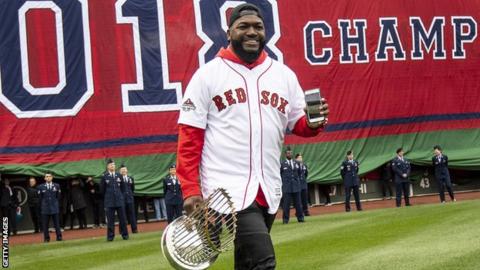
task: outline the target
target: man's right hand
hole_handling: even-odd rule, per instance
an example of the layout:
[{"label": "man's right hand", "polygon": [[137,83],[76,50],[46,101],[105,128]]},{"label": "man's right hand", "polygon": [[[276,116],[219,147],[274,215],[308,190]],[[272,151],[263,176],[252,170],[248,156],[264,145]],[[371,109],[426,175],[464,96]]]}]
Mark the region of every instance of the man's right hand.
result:
[{"label": "man's right hand", "polygon": [[187,215],[189,215],[203,202],[203,198],[202,197],[198,195],[193,195],[195,196],[188,197],[184,202],[184,208],[185,210]]}]

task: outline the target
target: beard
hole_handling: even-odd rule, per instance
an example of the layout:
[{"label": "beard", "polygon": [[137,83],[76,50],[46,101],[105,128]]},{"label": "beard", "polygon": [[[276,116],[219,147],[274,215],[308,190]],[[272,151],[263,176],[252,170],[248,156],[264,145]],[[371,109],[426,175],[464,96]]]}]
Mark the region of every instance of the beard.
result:
[{"label": "beard", "polygon": [[257,51],[253,52],[249,52],[244,50],[242,44],[244,40],[244,38],[239,39],[241,40],[231,40],[231,45],[234,51],[239,57],[239,58],[248,63],[252,63],[256,61],[259,57],[265,46],[266,42],[264,39],[260,40],[259,41],[259,48]]}]

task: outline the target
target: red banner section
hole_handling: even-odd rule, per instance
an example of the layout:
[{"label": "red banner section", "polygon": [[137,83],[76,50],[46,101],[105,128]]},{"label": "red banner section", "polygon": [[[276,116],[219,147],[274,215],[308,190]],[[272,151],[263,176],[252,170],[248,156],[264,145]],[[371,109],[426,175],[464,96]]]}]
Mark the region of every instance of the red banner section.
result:
[{"label": "red banner section", "polygon": [[[182,93],[196,69],[213,58],[220,47],[226,46],[225,29],[229,10],[243,1],[208,0],[146,1],[121,0],[59,0],[55,1],[1,1],[0,9],[0,163],[36,163],[91,159],[120,154],[133,156],[175,151],[177,116]],[[294,70],[305,89],[320,87],[322,95],[328,99],[331,109],[328,130],[312,142],[346,140],[364,137],[447,129],[476,128],[480,126],[480,101],[478,94],[480,83],[480,41],[478,37],[478,22],[480,18],[480,0],[382,1],[378,0],[338,1],[283,1],[249,1],[260,6],[264,15],[268,40],[267,51],[271,57],[284,62]],[[302,143],[307,141],[289,138],[287,142]]]}]

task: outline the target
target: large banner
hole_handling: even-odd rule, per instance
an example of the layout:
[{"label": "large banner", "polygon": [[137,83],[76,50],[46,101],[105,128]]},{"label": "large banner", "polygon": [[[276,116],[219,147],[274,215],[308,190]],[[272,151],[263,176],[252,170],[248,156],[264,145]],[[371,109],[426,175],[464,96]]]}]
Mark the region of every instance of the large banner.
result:
[{"label": "large banner", "polygon": [[88,175],[99,176],[105,168],[105,157],[115,158],[117,164],[125,163],[137,180],[137,193],[154,194],[161,192],[160,178],[167,173],[169,164],[175,160],[176,140],[176,124],[182,93],[196,69],[215,57],[220,48],[226,46],[227,19],[231,8],[245,1],[260,6],[264,15],[268,42],[266,50],[271,57],[286,64],[295,71],[304,89],[319,87],[330,103],[331,113],[327,130],[318,137],[305,139],[287,135],[286,143],[294,145],[294,152],[302,152],[311,172],[309,180],[327,183],[339,181],[339,165],[347,150],[353,149],[361,164],[362,173],[374,169],[393,157],[396,148],[403,146],[407,151],[407,157],[417,164],[428,164],[433,144],[441,144],[449,155],[451,166],[468,169],[480,169],[480,41],[478,37],[478,23],[480,19],[480,0],[426,0],[420,1],[386,0],[302,0],[227,1],[223,0],[66,0],[44,1],[0,0],[0,173],[41,175],[46,170],[53,170],[57,176]]}]

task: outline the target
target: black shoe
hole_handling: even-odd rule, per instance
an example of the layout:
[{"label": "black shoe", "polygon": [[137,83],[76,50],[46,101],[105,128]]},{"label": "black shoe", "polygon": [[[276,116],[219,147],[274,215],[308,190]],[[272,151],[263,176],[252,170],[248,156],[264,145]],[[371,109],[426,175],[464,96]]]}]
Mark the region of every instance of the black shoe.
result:
[{"label": "black shoe", "polygon": [[306,212],[305,211],[304,216],[310,216],[310,213],[308,212]]},{"label": "black shoe", "polygon": [[361,208],[359,209],[356,210],[358,211],[363,211],[363,209]]},{"label": "black shoe", "polygon": [[412,204],[408,203],[410,204],[406,204],[406,206],[412,206]]},{"label": "black shoe", "polygon": [[44,239],[45,244],[46,243],[50,242],[50,239]]},{"label": "black shoe", "polygon": [[57,238],[56,241],[63,241],[62,238]]},{"label": "black shoe", "polygon": [[289,221],[287,220],[283,220],[283,224],[288,224]]},{"label": "black shoe", "polygon": [[115,239],[111,238],[107,238],[107,241],[113,241]]},{"label": "black shoe", "polygon": [[298,220],[299,223],[304,223],[306,221],[303,219]]},{"label": "black shoe", "polygon": [[123,240],[128,240],[129,238],[129,236],[122,236]]},{"label": "black shoe", "polygon": [[352,211],[349,209],[344,210],[347,212],[348,212]]},{"label": "black shoe", "polygon": [[132,233],[136,234],[137,232],[138,234],[138,230],[132,230]]}]

